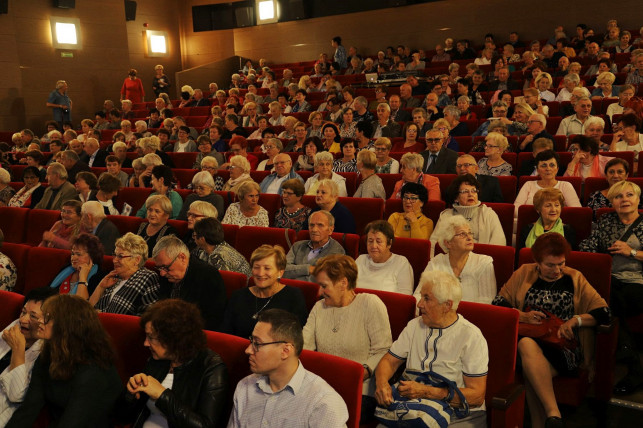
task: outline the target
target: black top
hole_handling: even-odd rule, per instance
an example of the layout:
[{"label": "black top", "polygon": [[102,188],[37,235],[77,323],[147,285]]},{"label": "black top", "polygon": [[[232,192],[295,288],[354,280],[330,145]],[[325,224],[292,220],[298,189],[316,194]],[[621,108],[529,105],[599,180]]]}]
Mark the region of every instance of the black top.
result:
[{"label": "black top", "polygon": [[188,302],[193,303],[198,306],[205,322],[205,326],[207,330],[220,331],[226,303],[226,291],[223,279],[217,269],[202,261],[195,257],[191,256],[186,274],[181,282],[175,284],[170,282],[164,277],[160,277],[160,284],[159,299],[174,298],[179,298]]},{"label": "black top", "polygon": [[252,334],[256,321],[252,316],[263,310],[272,309],[283,309],[296,315],[299,319],[302,326],[306,323],[308,313],[303,294],[298,288],[288,286],[284,286],[284,288],[270,298],[258,298],[247,288],[236,290],[231,296],[226,309],[223,328],[223,332],[246,338]]},{"label": "black top", "polygon": [[[574,251],[578,249],[577,245],[576,232],[574,228],[567,224],[564,224],[563,227],[564,236]],[[534,223],[532,223],[524,226],[521,231],[517,244],[517,251],[525,247],[526,240],[534,225]]]},{"label": "black top", "polygon": [[179,220],[187,221],[187,213],[189,209],[192,202],[199,201],[204,201],[209,203],[213,205],[217,210],[218,217],[219,221],[221,221],[225,212],[224,203],[223,197],[215,193],[211,193],[203,197],[199,197],[196,193],[192,193],[187,196],[180,212],[177,218]]},{"label": "black top", "polygon": [[137,234],[143,238],[146,242],[148,246],[148,257],[152,258],[152,254],[154,247],[158,241],[160,239],[165,236],[172,235],[179,236],[175,228],[168,224],[166,224],[155,234],[151,236],[147,234],[147,228],[150,222],[145,222],[140,224]]},{"label": "black top", "polygon": [[92,364],[78,366],[77,370],[69,380],[52,380],[49,373],[49,361],[43,361],[42,355],[36,362],[33,369],[29,389],[22,404],[16,411],[6,426],[8,428],[32,428],[42,409],[46,404],[49,412],[51,428],[106,428],[111,426],[109,414],[122,390],[121,380],[114,366],[104,369]]}]

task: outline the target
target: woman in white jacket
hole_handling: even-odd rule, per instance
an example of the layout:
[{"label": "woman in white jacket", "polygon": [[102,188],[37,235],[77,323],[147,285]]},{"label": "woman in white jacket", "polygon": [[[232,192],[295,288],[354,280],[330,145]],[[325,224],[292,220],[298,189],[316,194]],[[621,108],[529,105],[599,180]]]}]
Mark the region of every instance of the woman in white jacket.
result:
[{"label": "woman in white jacket", "polygon": [[328,152],[318,152],[315,156],[314,166],[315,168],[316,174],[306,180],[305,185],[306,194],[311,195],[316,195],[319,182],[324,179],[329,179],[335,182],[338,187],[338,197],[348,197],[346,187],[346,179],[342,176],[332,171],[334,159],[333,155]]}]

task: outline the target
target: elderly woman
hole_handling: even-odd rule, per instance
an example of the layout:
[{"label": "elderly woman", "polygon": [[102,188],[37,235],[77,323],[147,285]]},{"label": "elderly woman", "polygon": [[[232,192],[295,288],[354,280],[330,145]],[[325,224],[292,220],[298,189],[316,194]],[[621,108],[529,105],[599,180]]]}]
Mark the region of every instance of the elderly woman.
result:
[{"label": "elderly woman", "polygon": [[239,186],[248,181],[253,181],[249,174],[250,170],[250,164],[246,158],[240,155],[231,156],[228,167],[230,177],[223,187],[223,191],[231,191],[237,193]]},{"label": "elderly woman", "polygon": [[293,116],[286,116],[283,123],[284,129],[278,136],[278,138],[283,139],[294,139],[295,137],[294,127],[298,123],[298,119]]},{"label": "elderly woman", "polygon": [[592,91],[591,95],[591,99],[616,98],[618,95],[618,87],[613,87],[614,82],[616,78],[614,74],[608,71],[599,74],[596,79],[596,88]]},{"label": "elderly woman", "polygon": [[142,158],[137,158],[132,161],[132,165],[133,173],[129,176],[128,180],[129,186],[127,187],[145,187],[142,183],[143,175],[146,171],[146,167],[143,162]]},{"label": "elderly woman", "polygon": [[614,114],[623,114],[624,112],[625,105],[635,94],[637,90],[633,85],[628,84],[622,85],[618,94],[618,101],[611,104],[607,107],[606,114],[612,122]]},{"label": "elderly woman", "polygon": [[218,218],[219,214],[216,208],[211,204],[207,202],[198,200],[193,202],[189,205],[189,209],[186,214],[187,220],[187,231],[182,240],[191,252],[198,246],[194,240],[193,231],[195,223],[204,218]]},{"label": "elderly woman", "polygon": [[431,240],[434,244],[432,247],[432,253],[436,243],[442,244],[438,237],[443,233],[440,228],[445,227],[441,224],[451,217],[458,215],[463,216],[469,222],[474,242],[483,244],[502,245],[506,245],[506,238],[501,224],[497,214],[490,208],[479,201],[478,196],[480,189],[480,183],[470,174],[456,177],[447,190],[447,203],[452,204],[452,208],[445,209],[441,214],[436,224],[434,233],[435,237],[432,236]]},{"label": "elderly woman", "polygon": [[152,85],[156,97],[159,97],[161,93],[167,93],[171,85],[168,78],[164,73],[164,67],[161,65],[156,65],[154,68],[155,74],[153,78]]},{"label": "elderly woman", "polygon": [[331,153],[338,153],[342,151],[339,144],[340,138],[339,130],[336,124],[328,122],[322,126],[323,142],[322,140],[323,149]]},{"label": "elderly woman", "polygon": [[250,261],[253,284],[249,287],[245,287],[232,293],[227,303],[224,318],[223,332],[246,338],[250,336],[257,321],[259,314],[268,309],[283,309],[296,315],[303,327],[308,314],[303,295],[299,289],[284,284],[280,282],[285,270],[287,262],[284,250],[279,246],[262,245],[252,253]]},{"label": "elderly woman", "polygon": [[272,171],[274,167],[274,159],[277,155],[281,153],[283,149],[283,144],[279,139],[275,138],[270,138],[265,146],[266,150],[266,154],[268,158],[260,162],[257,167],[257,171]]},{"label": "elderly woman", "polygon": [[428,193],[425,187],[420,184],[414,183],[406,183],[401,190],[401,195],[403,212],[399,213],[394,213],[388,218],[388,222],[393,226],[395,237],[422,239],[429,239],[433,231],[433,221],[425,216],[421,209],[428,200]]},{"label": "elderly woman", "polygon": [[368,198],[379,198],[386,199],[386,192],[380,177],[376,175],[375,171],[377,159],[375,153],[369,150],[361,150],[357,156],[357,169],[361,177],[360,183],[353,197]]},{"label": "elderly woman", "polygon": [[560,159],[558,154],[552,150],[544,150],[536,155],[536,170],[539,180],[526,181],[518,194],[514,203],[515,207],[515,215],[517,216],[519,206],[524,205],[533,205],[533,197],[538,190],[545,188],[554,188],[560,190],[564,196],[565,206],[580,207],[581,205],[577,194],[572,184],[568,182],[556,180],[556,175],[559,169]]},{"label": "elderly woman", "polygon": [[288,143],[288,145],[284,148],[283,152],[294,152],[303,153],[305,144],[307,140],[307,134],[306,125],[302,122],[297,122],[294,127],[295,139]]},{"label": "elderly woman", "polygon": [[613,158],[605,156],[599,155],[599,140],[583,135],[578,135],[573,138],[571,142],[577,149],[571,161],[568,165],[564,176],[581,177],[584,182],[587,177],[605,177],[604,172],[606,164]]},{"label": "elderly woman", "polygon": [[138,229],[137,234],[145,240],[149,249],[149,257],[152,257],[152,251],[157,241],[164,236],[172,234],[177,236],[177,231],[170,225],[167,222],[172,212],[172,205],[169,199],[163,195],[150,195],[146,201],[144,206],[147,214],[146,216],[147,222],[141,223]]},{"label": "elderly woman", "polygon": [[75,294],[87,300],[105,275],[101,268],[103,260],[103,248],[101,242],[96,236],[84,233],[82,233],[72,239],[71,244],[71,264],[61,270],[53,280],[49,287],[58,289],[59,294]]},{"label": "elderly woman", "polygon": [[313,136],[309,137],[305,140],[303,150],[304,154],[298,156],[297,160],[294,166],[295,170],[313,171],[315,168],[314,163],[315,159],[315,155],[319,152],[323,151],[322,141],[318,136]]},{"label": "elderly woman", "polygon": [[363,254],[358,257],[356,262],[359,273],[357,284],[359,288],[373,289],[411,295],[413,290],[414,281],[412,268],[406,257],[391,253],[391,247],[395,237],[393,226],[385,220],[377,220],[368,224],[365,229],[367,254]]},{"label": "elderly woman", "polygon": [[[493,263],[493,259],[489,256],[474,253],[474,235],[471,230],[471,226],[467,219],[460,215],[454,215],[440,223],[441,228],[436,230],[432,237],[435,241],[439,242],[440,246],[445,252],[431,258],[424,272],[439,271],[448,273],[459,279],[462,287],[462,300],[480,303],[490,304],[497,293],[497,287]],[[419,301],[422,288],[418,287],[413,295]]]},{"label": "elderly woman", "polygon": [[[176,219],[181,211],[183,204],[183,200],[179,194],[176,191],[172,190],[173,182],[173,173],[170,167],[163,165],[159,165],[152,168],[151,181],[153,191],[150,195],[159,195],[166,196],[170,202],[170,219]],[[148,207],[146,206],[140,208],[136,214],[137,217],[145,218],[149,213]]]},{"label": "elderly woman", "polygon": [[223,163],[224,159],[222,155],[213,149],[212,141],[208,135],[200,135],[197,139],[197,147],[199,152],[197,155],[192,167],[192,169],[201,169],[202,160],[206,157],[214,157],[217,161],[217,168],[219,163],[219,162]]},{"label": "elderly woman", "polygon": [[[486,341],[479,329],[456,312],[459,303],[462,297],[462,288],[457,278],[450,274],[439,271],[432,271],[423,273],[419,284],[421,297],[417,305],[420,315],[408,324],[386,354],[382,357],[375,371],[376,385],[375,396],[379,405],[386,408],[393,403],[392,387],[396,388],[402,397],[444,400],[449,395],[445,388],[428,388],[413,381],[414,377],[404,374],[403,380],[392,386],[389,381],[400,367],[406,362],[406,371],[425,372],[429,369],[456,383],[470,406],[470,413],[467,420],[468,426],[484,426],[486,422],[486,413],[481,407],[484,401],[488,368],[488,350]],[[456,407],[460,405],[458,395],[449,400],[450,405]],[[438,331],[443,334],[431,334]]]},{"label": "elderly woman", "polygon": [[282,198],[283,206],[279,209],[275,215],[274,228],[294,229],[297,233],[301,230],[306,220],[309,216],[312,208],[302,205],[301,200],[305,192],[304,184],[298,179],[290,179],[283,182],[281,186],[282,190],[281,194]]},{"label": "elderly woman", "polygon": [[374,149],[376,155],[377,161],[375,168],[375,173],[388,173],[397,174],[399,171],[399,162],[395,159],[389,156],[389,154],[392,148],[392,144],[390,139],[385,137],[380,137],[375,140]]},{"label": "elderly woman", "polygon": [[241,227],[246,226],[254,226],[269,227],[269,220],[267,211],[259,205],[260,190],[260,186],[253,181],[245,181],[236,190],[237,198],[239,202],[232,203],[228,208],[222,221],[223,224],[233,224]]},{"label": "elderly woman", "polygon": [[342,122],[339,128],[340,138],[355,138],[356,126],[356,122],[353,121],[354,113],[353,109],[349,107],[343,108],[342,117]]},{"label": "elderly woman", "polygon": [[610,151],[633,151],[635,155],[635,161],[638,161],[639,152],[643,150],[643,133],[641,133],[641,119],[630,113],[622,116],[615,128],[615,133],[610,147]]},{"label": "elderly woman", "polygon": [[[610,314],[606,303],[578,270],[564,266],[571,249],[564,237],[556,233],[547,233],[538,237],[531,249],[536,263],[526,264],[517,269],[495,298],[493,304],[517,309],[520,313],[520,323],[531,324],[540,324],[549,312],[564,321],[558,330],[558,337],[572,340],[579,337],[581,327],[585,327],[583,334],[592,332],[586,328],[609,322]],[[519,341],[518,346],[527,392],[527,403],[530,410],[532,426],[537,427],[547,426],[556,427],[562,426],[561,416],[554,393],[552,378],[557,375],[574,375],[582,362],[582,353],[592,350],[577,348],[573,350],[553,347],[530,337],[522,337]]]},{"label": "elderly woman", "polygon": [[552,86],[553,79],[549,73],[544,72],[539,74],[535,80],[536,89],[538,89],[539,93],[539,98],[547,102],[551,102],[555,101],[555,94],[550,90]]},{"label": "elderly woman", "polygon": [[[323,299],[317,302],[311,311],[303,331],[305,349],[336,355],[362,364],[364,368],[361,423],[372,419],[376,404],[374,399],[375,383],[374,371],[379,361],[386,353],[392,342],[392,336],[386,307],[378,296],[368,293],[355,293],[358,276],[358,266],[351,257],[344,255],[330,255],[319,260],[313,271],[313,275],[320,286]],[[359,277],[363,274],[360,268]]]},{"label": "elderly woman", "polygon": [[347,196],[346,184],[346,179],[338,174],[332,171],[332,169],[334,158],[332,154],[328,152],[320,152],[315,155],[315,170],[317,173],[306,180],[305,185],[306,194],[311,195],[316,195],[320,180],[328,179],[333,181],[337,184],[338,190],[338,196],[343,197]]},{"label": "elderly woman", "polygon": [[515,104],[514,109],[513,121],[508,126],[508,131],[510,135],[519,136],[528,134],[527,130],[529,117],[536,113],[529,105],[523,102],[521,103]]},{"label": "elderly woman", "polygon": [[594,212],[594,219],[596,219],[596,211],[600,208],[611,208],[612,206],[607,197],[610,188],[615,184],[621,181],[625,180],[629,177],[630,167],[629,163],[625,160],[620,158],[613,158],[605,164],[604,174],[607,181],[608,187],[602,190],[597,191],[591,194],[587,202],[587,206],[591,208]]},{"label": "elderly woman", "polygon": [[460,119],[461,121],[477,119],[477,115],[470,110],[470,99],[466,96],[460,96],[457,100],[457,107],[460,109],[461,113]]},{"label": "elderly woman", "polygon": [[323,116],[321,112],[311,112],[308,118],[308,122],[311,124],[307,131],[307,137],[317,137],[322,138],[323,134],[322,126],[323,120]]},{"label": "elderly woman", "polygon": [[426,149],[426,145],[422,142],[417,141],[417,139],[420,135],[419,134],[419,126],[415,123],[410,121],[405,123],[402,132],[406,139],[402,142],[399,142],[393,145],[392,152],[408,152],[419,153]]},{"label": "elderly woman", "polygon": [[5,169],[0,169],[0,206],[7,206],[13,196],[16,192],[9,184],[11,180],[10,172]]},{"label": "elderly woman", "polygon": [[159,285],[159,275],[143,266],[148,257],[148,247],[145,240],[140,236],[129,232],[117,240],[113,258],[114,270],[107,274],[90,297],[89,301],[98,311],[103,312],[125,314],[140,316],[148,306],[152,304],[158,299]]},{"label": "elderly woman", "polygon": [[[157,166],[163,165],[163,162],[159,155],[155,153],[148,153],[143,156],[141,160],[144,171],[138,174],[138,180],[135,187],[151,187],[152,170]],[[134,174],[135,176],[137,172],[135,168]],[[132,184],[130,178],[130,185]],[[152,139],[150,138],[148,141]],[[134,167],[134,161],[133,164]]]},{"label": "elderly woman", "polygon": [[211,156],[205,156],[200,162],[200,167],[199,169],[203,172],[208,172],[211,176],[213,180],[214,184],[213,190],[218,191],[222,191],[225,185],[224,181],[222,177],[218,175],[218,170],[219,164],[216,158]]},{"label": "elderly woman", "polygon": [[538,220],[534,223],[525,225],[519,233],[517,245],[518,250],[525,247],[531,248],[538,237],[543,234],[550,232],[554,232],[563,235],[572,248],[576,248],[576,233],[573,227],[563,223],[560,217],[564,201],[563,194],[559,189],[547,188],[538,191],[534,196],[534,207],[539,216]]},{"label": "elderly woman", "polygon": [[81,210],[82,202],[75,200],[69,200],[62,203],[61,214],[61,219],[54,224],[49,231],[43,232],[43,239],[38,246],[45,247],[67,249],[71,249],[71,240],[79,234],[82,230],[80,222],[81,218]]},{"label": "elderly woman", "polygon": [[269,127],[269,124],[268,117],[264,116],[261,116],[257,118],[257,124],[258,128],[254,132],[249,135],[248,140],[258,140],[262,138],[262,135],[263,131]]},{"label": "elderly woman", "polygon": [[423,168],[424,160],[420,154],[414,153],[405,153],[400,160],[401,166],[402,179],[396,182],[391,198],[397,199],[401,199],[401,189],[404,184],[409,183],[415,183],[422,184],[427,190],[429,200],[441,200],[439,180],[435,177],[422,172]]},{"label": "elderly woman", "polygon": [[340,172],[357,172],[357,161],[355,156],[356,150],[356,144],[354,138],[342,138],[340,145],[341,150],[343,154],[343,157],[333,162],[333,172],[339,173]]},{"label": "elderly woman", "polygon": [[40,183],[38,169],[34,167],[26,167],[23,171],[22,176],[24,184],[11,198],[6,206],[12,207],[27,208],[33,207],[39,202],[43,195],[45,188]]},{"label": "elderly woman", "polygon": [[224,209],[224,201],[222,197],[214,192],[215,190],[215,184],[209,172],[205,171],[196,173],[192,180],[192,188],[195,192],[188,195],[177,218],[179,220],[187,221],[187,213],[193,201],[204,201],[214,205],[222,218]]},{"label": "elderly woman", "polygon": [[[312,211],[314,212],[320,210],[329,211],[335,219],[334,232],[345,233],[356,233],[356,226],[353,214],[349,209],[338,201],[338,193],[339,189],[337,183],[330,179],[321,179],[318,184],[315,201],[318,207]],[[303,229],[308,230],[308,219],[306,219]]]},{"label": "elderly woman", "polygon": [[495,132],[489,132],[485,138],[486,143],[484,148],[485,156],[478,161],[478,174],[482,175],[499,176],[512,176],[512,165],[505,161],[502,156],[509,144],[507,138],[502,134]]},{"label": "elderly woman", "polygon": [[571,97],[572,91],[580,85],[580,78],[578,74],[571,72],[565,76],[562,81],[563,88],[559,92],[555,100],[559,102],[566,101],[571,101]]},{"label": "elderly woman", "polygon": [[80,201],[84,203],[88,200],[90,193],[97,190],[98,181],[96,177],[92,172],[88,171],[82,171],[77,173],[76,177],[76,181],[74,185],[78,194]]},{"label": "elderly woman", "polygon": [[251,276],[251,271],[250,266],[242,254],[241,254],[224,240],[224,232],[221,224],[216,218],[208,217],[200,219],[194,223],[193,231],[193,235],[197,248],[193,253],[199,259],[215,267],[219,270],[229,271],[241,273],[247,276]]},{"label": "elderly woman", "polygon": [[[433,124],[433,130],[437,130],[441,132],[444,139],[443,147],[445,147],[459,152],[459,147],[457,142],[454,137],[451,136],[450,133],[453,128],[453,126],[450,121],[444,118],[441,118],[436,120]],[[458,109],[457,118],[452,119],[457,121],[459,117],[459,109]],[[454,118],[456,113],[451,109]],[[458,108],[453,106],[449,106],[456,109]]]},{"label": "elderly woman", "polygon": [[178,426],[217,426],[224,423],[227,392],[229,387],[227,369],[221,357],[207,347],[203,320],[197,306],[179,299],[166,299],[149,307],[141,317],[140,324],[145,333],[144,345],[149,348],[151,355],[141,373],[131,376],[126,385],[128,396],[124,403],[119,403],[118,409],[122,419],[133,422],[135,428],[146,426],[168,426],[170,421]]},{"label": "elderly woman", "polygon": [[580,251],[606,253],[612,255],[612,270],[610,307],[620,319],[619,344],[619,351],[628,367],[628,375],[616,384],[614,392],[619,395],[632,393],[643,384],[643,372],[638,355],[633,346],[634,343],[625,318],[640,315],[643,311],[643,296],[641,292],[643,281],[642,267],[643,253],[641,245],[643,241],[643,227],[638,209],[641,191],[639,185],[626,181],[620,181],[610,188],[607,196],[615,211],[604,215],[598,220],[597,226],[593,228],[590,237],[580,243]]},{"label": "elderly woman", "polygon": [[98,428],[111,427],[110,414],[122,390],[122,384],[115,366],[115,353],[112,346],[112,342],[103,327],[96,312],[87,301],[77,296],[57,295],[46,299],[42,304],[42,316],[35,336],[44,342],[38,359],[34,365],[28,389],[23,402],[5,426],[10,427],[34,427],[42,409],[47,407],[51,426],[72,426],[80,424]]}]

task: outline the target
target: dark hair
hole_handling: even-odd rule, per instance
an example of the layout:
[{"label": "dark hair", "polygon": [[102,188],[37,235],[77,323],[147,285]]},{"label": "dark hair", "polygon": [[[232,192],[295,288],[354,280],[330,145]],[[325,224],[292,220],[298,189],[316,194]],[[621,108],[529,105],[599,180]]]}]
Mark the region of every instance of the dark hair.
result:
[{"label": "dark hair", "polygon": [[189,136],[190,132],[190,128],[187,126],[180,126],[179,129],[179,131],[182,131],[188,134]]},{"label": "dark hair", "polygon": [[173,173],[171,168],[165,165],[158,165],[153,167],[152,171],[152,175],[158,180],[162,178],[163,180],[163,184],[168,187],[172,187],[173,177]]},{"label": "dark hair", "polygon": [[393,243],[395,235],[392,225],[385,220],[376,220],[367,224],[364,231],[364,236],[371,232],[375,233],[380,232],[387,238],[387,244],[390,245]]},{"label": "dark hair", "polygon": [[165,108],[161,111],[161,115],[162,113],[166,119],[168,118],[172,118],[174,117],[174,113],[171,109],[167,108]]},{"label": "dark hair", "polygon": [[40,173],[38,169],[38,168],[30,166],[27,167],[22,170],[22,178],[24,182],[24,178],[25,174],[29,173],[33,174],[36,178],[40,179]]},{"label": "dark hair", "polygon": [[155,107],[154,107],[149,110],[149,114],[151,115],[155,113],[160,114],[159,110]]},{"label": "dark hair", "polygon": [[116,118],[120,118],[121,117],[121,113],[118,109],[114,108],[112,110],[108,113]]},{"label": "dark hair", "polygon": [[353,144],[353,145],[356,149],[357,145],[354,139],[352,138],[342,138],[340,142],[340,149],[343,149],[346,144]]},{"label": "dark hair", "polygon": [[281,186],[282,189],[287,189],[292,190],[295,195],[296,196],[301,198],[305,193],[305,189],[304,185],[300,180],[296,179],[291,179],[284,181]]},{"label": "dark hair", "polygon": [[103,246],[99,238],[94,235],[86,233],[81,233],[75,237],[71,241],[71,248],[80,246],[86,249],[93,263],[99,267],[103,264],[102,263],[104,252]]},{"label": "dark hair", "polygon": [[54,145],[62,147],[64,146],[64,144],[61,140],[57,139],[55,139],[50,141],[50,147],[52,144]]},{"label": "dark hair", "polygon": [[111,193],[119,191],[121,187],[121,183],[120,179],[108,173],[102,173],[98,180],[98,189],[106,193]]},{"label": "dark hair", "polygon": [[578,144],[581,151],[588,152],[592,155],[595,156],[598,154],[599,150],[598,142],[594,139],[584,135],[577,135],[572,139],[571,144]]},{"label": "dark hair", "polygon": [[167,129],[163,128],[160,128],[157,132],[157,137],[159,134],[163,134],[165,135],[169,138],[170,137],[170,133]]},{"label": "dark hair", "polygon": [[373,133],[373,129],[372,124],[370,121],[366,120],[362,120],[362,121],[357,122],[356,127],[357,130],[363,133],[366,137],[370,138],[370,137]]},{"label": "dark hair", "polygon": [[624,124],[622,125],[627,127],[631,126],[635,126],[635,130],[638,132],[641,128],[641,119],[640,119],[634,114],[630,113],[622,116],[621,117],[618,122]]},{"label": "dark hair", "polygon": [[235,114],[229,114],[224,117],[228,120],[229,120],[235,124],[236,125],[240,124],[239,123],[239,120],[237,115]]},{"label": "dark hair", "polygon": [[143,314],[140,321],[140,325],[144,329],[149,322],[158,340],[167,350],[171,357],[182,363],[189,361],[200,351],[206,348],[206,337],[203,330],[204,324],[199,308],[195,305],[180,299],[163,299],[150,306]]},{"label": "dark hair", "polygon": [[311,136],[306,139],[303,145],[304,149],[307,146],[311,143],[312,143],[316,146],[317,152],[319,152],[323,151],[323,146],[322,142],[320,138],[316,136]]},{"label": "dark hair", "polygon": [[335,61],[332,61],[330,67],[338,71],[342,68],[341,67],[339,63]]},{"label": "dark hair", "polygon": [[265,134],[272,133],[270,134],[277,135],[274,129],[269,127],[267,127],[262,131],[261,136],[263,138],[265,138]]},{"label": "dark hair", "polygon": [[609,69],[612,65],[612,61],[611,60],[606,58],[602,58],[597,62],[597,66],[602,63],[607,65]]},{"label": "dark hair", "polygon": [[323,125],[321,130],[322,134],[323,135],[326,128],[330,127],[334,129],[336,136],[335,134],[334,140],[335,142],[339,142],[341,138],[337,125],[331,122],[328,122]]},{"label": "dark hair", "polygon": [[199,237],[203,237],[209,245],[218,245],[224,242],[224,233],[223,228],[220,222],[215,218],[210,217],[206,217],[201,219],[194,224],[194,234]]},{"label": "dark hair", "polygon": [[604,170],[605,175],[607,175],[607,170],[613,166],[614,166],[619,164],[622,165],[626,172],[627,173],[629,174],[630,170],[630,165],[628,161],[624,159],[615,157],[606,163]]},{"label": "dark hair", "polygon": [[555,159],[557,163],[557,164],[560,168],[560,159],[559,154],[552,150],[544,150],[536,155],[535,159],[536,167],[541,161],[546,161],[551,159]]},{"label": "dark hair", "polygon": [[351,86],[347,86],[343,88],[342,89],[341,91],[342,93],[346,92],[350,94],[350,95],[354,97],[355,95],[355,91]]},{"label": "dark hair", "polygon": [[38,164],[42,164],[41,163],[44,158],[43,153],[38,150],[29,150],[31,151],[27,151],[25,154],[26,157],[32,157]]},{"label": "dark hair", "polygon": [[98,181],[96,177],[92,172],[86,171],[82,171],[76,174],[76,180],[77,182],[79,178],[80,179],[84,180],[88,185],[91,190],[96,190]]},{"label": "dark hair", "polygon": [[86,300],[78,296],[66,294],[61,294],[49,298],[42,304],[42,313],[53,322],[51,339],[46,340],[42,348],[41,357],[44,361],[49,363],[49,373],[52,379],[67,380],[73,376],[79,366],[94,364],[104,369],[108,369],[114,363],[115,355],[110,338],[104,329],[93,306]]},{"label": "dark hair", "polygon": [[117,156],[113,155],[108,155],[105,160],[106,162],[107,163],[118,162],[120,166],[121,162],[120,160]]},{"label": "dark hair", "polygon": [[340,36],[336,36],[332,38],[332,41],[338,44],[339,45],[341,45],[342,41],[341,37]]},{"label": "dark hair", "polygon": [[420,128],[415,122],[411,121],[407,121],[404,125],[403,129],[402,130],[402,138],[406,138],[406,133],[408,129],[412,126],[416,126],[417,132],[416,139],[418,139],[422,136],[420,134],[421,130]]},{"label": "dark hair", "polygon": [[456,177],[447,188],[447,202],[452,204],[458,199],[460,187],[463,183],[474,187],[480,192],[481,186],[479,182],[473,175],[469,174],[465,174]]},{"label": "dark hair", "polygon": [[531,249],[534,260],[539,263],[547,256],[565,256],[565,258],[569,257],[571,250],[570,244],[568,242],[561,234],[555,233],[542,233],[536,240],[532,246]]},{"label": "dark hair", "polygon": [[307,94],[306,90],[302,89],[298,89],[296,92],[296,93],[300,93],[304,95],[305,98],[307,96]]},{"label": "dark hair", "polygon": [[428,200],[428,193],[427,189],[423,185],[416,183],[409,182],[403,185],[401,189],[401,198],[403,198],[406,193],[414,194],[418,196],[421,202],[425,204]]},{"label": "dark hair", "polygon": [[63,208],[64,207],[69,207],[73,208],[76,213],[76,215],[80,216],[81,214],[82,203],[78,200],[74,199],[70,199],[62,203]]},{"label": "dark hair", "polygon": [[263,322],[271,325],[270,334],[275,341],[284,341],[292,344],[295,350],[295,354],[299,356],[303,348],[303,334],[300,322],[296,315],[282,309],[267,309],[269,310],[260,311],[257,322]]},{"label": "dark hair", "polygon": [[58,289],[47,286],[43,287],[39,287],[31,290],[26,294],[23,305],[29,301],[40,302],[44,302],[48,298],[54,296],[58,294]]},{"label": "dark hair", "polygon": [[106,116],[105,112],[101,110],[95,112],[95,116],[98,116],[102,118],[105,118]]}]

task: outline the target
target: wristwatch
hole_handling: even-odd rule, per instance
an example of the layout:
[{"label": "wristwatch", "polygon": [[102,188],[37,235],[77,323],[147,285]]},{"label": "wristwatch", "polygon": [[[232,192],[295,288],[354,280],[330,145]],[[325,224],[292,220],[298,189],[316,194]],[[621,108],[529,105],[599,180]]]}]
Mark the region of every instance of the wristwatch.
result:
[{"label": "wristwatch", "polygon": [[636,249],[632,249],[630,252],[630,256],[633,258],[635,258],[637,254],[638,251]]}]

